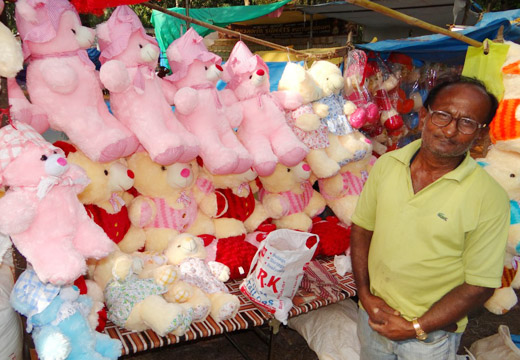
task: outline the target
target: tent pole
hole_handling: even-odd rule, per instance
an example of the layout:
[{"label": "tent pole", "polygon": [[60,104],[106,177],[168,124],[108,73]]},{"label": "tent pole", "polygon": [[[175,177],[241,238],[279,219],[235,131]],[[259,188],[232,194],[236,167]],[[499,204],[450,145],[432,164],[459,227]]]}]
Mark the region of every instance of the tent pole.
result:
[{"label": "tent pole", "polygon": [[460,34],[426,22],[399,12],[390,8],[383,6],[367,0],[345,0],[349,3],[363,7],[388,16],[404,22],[427,30],[436,33],[445,35],[456,39],[475,47],[482,47],[483,43]]},{"label": "tent pole", "polygon": [[312,48],[313,46],[313,15],[315,14],[311,14],[310,17],[310,33],[309,48]]},{"label": "tent pole", "polygon": [[336,49],[333,53],[327,54],[311,54],[296,50],[260,39],[249,36],[236,31],[230,30],[207,23],[170,11],[159,6],[148,2],[141,3],[141,4],[151,9],[156,10],[191,23],[222,33],[244,40],[249,41],[268,47],[290,53],[300,58],[309,59],[309,58],[316,59],[339,57],[343,56],[343,53],[346,52],[346,47]]}]

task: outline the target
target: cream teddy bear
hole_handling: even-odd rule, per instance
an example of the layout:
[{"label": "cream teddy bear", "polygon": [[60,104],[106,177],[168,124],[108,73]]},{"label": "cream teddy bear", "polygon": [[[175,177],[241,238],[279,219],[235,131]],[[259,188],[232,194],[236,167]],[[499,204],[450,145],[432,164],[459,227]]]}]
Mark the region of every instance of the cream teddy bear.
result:
[{"label": "cream teddy bear", "polygon": [[341,166],[351,161],[356,161],[362,158],[357,150],[364,149],[365,136],[353,128],[347,118],[354,113],[357,108],[353,102],[347,101],[340,95],[344,87],[344,79],[339,68],[334,64],[327,61],[321,60],[314,63],[308,71],[318,85],[322,92],[322,97],[313,103],[314,112],[322,118],[322,122],[327,125],[329,132],[336,136],[329,136],[329,141],[332,148],[333,157]]},{"label": "cream teddy bear", "polygon": [[186,298],[190,304],[201,304],[202,296],[206,296],[211,304],[210,313],[211,317],[217,322],[229,319],[233,317],[237,314],[240,304],[238,297],[231,294],[223,282],[228,281],[230,272],[228,267],[220,263],[212,261],[206,262],[206,251],[202,239],[187,233],[179,235],[172,239],[165,252],[168,264],[178,266],[179,269],[180,279],[185,283],[192,285],[187,288],[182,285],[171,287],[169,293],[170,299],[182,298],[185,293],[190,294]]},{"label": "cream teddy bear", "polygon": [[153,251],[163,251],[166,247],[172,236],[188,231],[196,235],[205,234],[213,235],[216,231],[211,217],[216,215],[216,199],[211,182],[207,179],[199,175],[199,166],[195,160],[188,163],[177,163],[167,166],[154,163],[145,152],[137,152],[128,159],[128,164],[135,176],[134,187],[140,194],[130,203],[129,214],[132,224],[145,230],[146,236],[146,249]]},{"label": "cream teddy bear", "polygon": [[[520,288],[520,276],[517,270],[518,266],[518,256],[520,253],[520,168],[520,153],[500,149],[494,145],[488,152],[485,158],[479,159],[479,163],[507,192],[510,198],[510,205],[511,209],[510,224],[502,281],[502,287],[495,290],[493,295],[484,305],[486,309],[495,314],[499,315],[508,312],[518,301],[516,294],[514,290]],[[508,141],[504,141],[501,145],[504,146]]]},{"label": "cream teddy bear", "polygon": [[310,181],[311,169],[307,163],[303,162],[293,167],[287,167],[281,164],[277,164],[274,173],[269,176],[259,178],[263,187],[260,190],[259,197],[269,216],[274,219],[274,224],[279,228],[285,228],[304,231],[309,231],[312,225],[312,217],[320,214],[325,209],[325,201],[319,193],[314,190]]},{"label": "cream teddy bear", "polygon": [[86,188],[78,195],[78,199],[82,202],[91,218],[102,228],[110,239],[116,243],[123,252],[131,253],[140,249],[145,245],[145,231],[131,224],[128,213],[128,205],[133,198],[127,191],[134,185],[134,173],[127,168],[126,160],[122,159],[106,163],[93,162],[83,153],[69,143],[59,141],[54,144],[66,152],[68,161],[81,167],[85,170],[90,181]]},{"label": "cream teddy bear", "polygon": [[305,158],[314,174],[319,178],[326,178],[334,175],[339,171],[340,167],[336,160],[333,158],[337,150],[334,146],[340,143],[337,141],[332,141],[333,147],[329,141],[329,136],[336,136],[329,133],[327,126],[321,122],[320,118],[314,111],[312,103],[322,97],[322,91],[318,86],[312,77],[301,65],[294,63],[288,63],[285,68],[278,85],[278,90],[299,93],[303,99],[303,105],[294,110],[286,112],[286,121],[297,136],[310,150]]},{"label": "cream teddy bear", "polygon": [[[23,64],[24,58],[20,44],[13,35],[10,29],[0,22],[0,43],[2,47],[2,51],[0,55],[0,76],[10,78],[14,78],[19,71],[23,69]],[[0,0],[0,15],[3,11],[4,7],[4,1]]]},{"label": "cream teddy bear", "polygon": [[363,156],[360,160],[348,163],[343,166],[338,174],[330,178],[318,180],[320,192],[327,204],[338,218],[346,225],[351,225],[351,217],[353,214],[360,194],[364,184],[368,177],[369,172],[376,160],[376,157],[372,155],[372,148],[370,140],[365,139],[366,149]]},{"label": "cream teddy bear", "polygon": [[178,271],[174,266],[164,265],[156,268],[151,277],[138,277],[144,265],[141,259],[115,250],[113,253],[98,262],[93,273],[94,281],[103,289],[108,310],[108,318],[118,326],[135,331],[140,331],[150,328],[161,336],[171,333],[182,337],[191,324],[192,318],[192,310],[189,304],[179,304],[167,302],[162,295],[168,291],[168,287],[178,279]]}]

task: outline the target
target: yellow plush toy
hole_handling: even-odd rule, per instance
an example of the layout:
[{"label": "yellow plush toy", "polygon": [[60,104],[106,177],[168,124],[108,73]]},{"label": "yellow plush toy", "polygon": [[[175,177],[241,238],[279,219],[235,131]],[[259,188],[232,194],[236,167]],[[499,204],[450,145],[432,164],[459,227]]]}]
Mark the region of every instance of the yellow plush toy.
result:
[{"label": "yellow plush toy", "polygon": [[263,187],[259,193],[260,199],[266,210],[269,216],[273,218],[275,225],[279,228],[284,228],[305,231],[309,231],[312,225],[312,217],[322,213],[325,207],[325,201],[321,195],[313,189],[309,179],[311,175],[311,168],[307,163],[302,162],[293,167],[287,167],[281,164],[277,164],[274,173],[269,176],[259,178]]},{"label": "yellow plush toy", "polygon": [[127,205],[132,200],[133,196],[126,192],[134,185],[134,173],[128,169],[125,159],[121,159],[107,163],[101,163],[92,161],[70,143],[59,141],[54,144],[63,149],[67,155],[68,161],[81,167],[85,170],[91,182],[86,187],[78,196],[79,200],[83,203],[90,217],[104,230],[108,237],[116,243],[122,251],[129,253],[136,251],[144,246],[145,240],[145,234],[143,230],[132,225],[129,219]]},{"label": "yellow plush toy", "polygon": [[161,336],[171,333],[182,337],[191,324],[193,310],[189,304],[168,303],[162,295],[166,293],[169,285],[178,280],[178,269],[170,265],[164,265],[155,269],[151,278],[141,278],[138,274],[142,271],[143,263],[141,259],[119,251],[115,251],[105,258],[99,261],[95,268],[93,277],[97,284],[103,289],[108,310],[108,318],[117,325],[129,330],[140,331],[150,328]]},{"label": "yellow plush toy", "polygon": [[129,214],[133,225],[144,229],[146,236],[146,250],[155,251],[163,251],[174,236],[187,231],[196,235],[206,234],[214,235],[215,229],[212,218],[216,213],[216,198],[209,180],[199,175],[199,166],[195,160],[188,163],[176,163],[168,166],[164,166],[153,162],[145,152],[137,152],[128,159],[129,168],[135,173],[134,187],[140,194],[130,203]]},{"label": "yellow plush toy", "polygon": [[[278,85],[278,91],[296,92],[301,95],[303,99],[303,104],[295,110],[285,112],[287,122],[293,131],[297,136],[310,150],[307,155],[306,159],[314,174],[320,178],[326,178],[334,175],[341,169],[337,162],[342,160],[345,155],[345,150],[340,147],[335,135],[329,132],[327,126],[321,122],[320,116],[315,113],[313,108],[312,103],[322,97],[322,91],[313,78],[301,65],[294,63],[288,63],[285,68]],[[329,137],[334,138],[333,141],[329,141]]]},{"label": "yellow plush toy", "polygon": [[330,145],[333,149],[333,158],[339,162],[340,166],[352,161],[357,161],[364,157],[363,151],[366,147],[365,143],[366,139],[364,135],[352,127],[349,121],[349,117],[356,111],[357,107],[352,101],[346,101],[341,94],[344,87],[344,79],[340,69],[334,64],[328,61],[321,60],[314,63],[308,71],[321,90],[323,96],[313,103],[314,112],[322,118],[322,122],[326,124],[330,133],[336,136],[329,136]]},{"label": "yellow plush toy", "polygon": [[[236,315],[240,306],[240,302],[237,296],[230,294],[224,282],[228,280],[230,272],[228,267],[220,263],[212,261],[206,262],[206,253],[203,241],[199,238],[190,234],[185,233],[177,236],[171,241],[165,252],[168,264],[178,266],[181,280],[186,283],[192,286],[186,292],[192,292],[196,299],[187,297],[188,303],[193,304],[200,303],[201,296],[207,297],[211,305],[210,314],[213,319],[218,322],[224,320],[230,319]],[[175,298],[181,294],[185,288],[179,287],[173,287],[169,293]]]},{"label": "yellow plush toy", "polygon": [[327,204],[341,221],[348,226],[351,224],[351,217],[354,211],[363,186],[367,179],[370,170],[376,159],[372,154],[372,147],[370,142],[367,138],[365,142],[366,146],[363,157],[361,160],[348,163],[342,167],[338,174],[330,178],[318,180],[320,192],[324,198]]},{"label": "yellow plush toy", "polygon": [[[485,158],[479,159],[479,163],[507,192],[510,198],[510,224],[502,281],[502,287],[495,290],[494,294],[484,305],[486,309],[495,314],[499,315],[508,312],[518,301],[516,294],[514,290],[520,288],[520,276],[518,270],[518,256],[520,252],[520,170],[516,164],[520,164],[520,154],[516,152],[500,150],[497,146],[493,146],[488,152]],[[508,142],[504,141],[502,147]]]}]

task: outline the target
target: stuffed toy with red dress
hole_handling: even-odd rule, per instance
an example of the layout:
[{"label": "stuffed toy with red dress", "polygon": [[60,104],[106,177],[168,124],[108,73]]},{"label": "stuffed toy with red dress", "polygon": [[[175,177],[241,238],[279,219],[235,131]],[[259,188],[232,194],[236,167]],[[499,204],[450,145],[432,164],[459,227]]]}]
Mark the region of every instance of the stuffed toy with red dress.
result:
[{"label": "stuffed toy with red dress", "polygon": [[155,39],[147,34],[136,14],[127,6],[119,6],[114,11],[108,21],[97,26],[97,32],[100,51],[100,60],[102,64],[100,71],[100,78],[105,87],[110,91],[110,102],[112,111],[117,118],[135,134],[154,162],[164,165],[170,165],[175,162],[189,162],[197,156],[199,151],[199,141],[195,136],[188,132],[175,116],[171,107],[176,89],[170,82],[164,81],[156,75],[155,71],[160,50]]},{"label": "stuffed toy with red dress", "polygon": [[79,167],[68,163],[62,151],[46,141],[31,127],[23,123],[15,123],[0,128],[0,184],[10,188],[0,200],[0,232],[9,235],[20,252],[32,266],[42,282],[50,282],[57,285],[68,284],[86,272],[86,258],[99,259],[109,254],[115,247],[114,243],[107,237],[103,230],[91,220],[77,196],[89,182],[86,173]]},{"label": "stuffed toy with red dress", "polygon": [[137,149],[138,141],[132,132],[110,114],[105,102],[97,73],[85,50],[93,45],[95,36],[94,30],[82,26],[77,11],[67,0],[21,0],[16,2],[16,23],[21,38],[25,58],[29,63],[27,70],[27,87],[32,103],[39,106],[47,113],[49,122],[53,129],[65,132],[69,139],[92,160],[106,162],[132,154]]},{"label": "stuffed toy with red dress", "polygon": [[63,141],[58,141],[53,144],[63,149],[67,156],[67,160],[72,164],[78,165],[85,170],[90,182],[78,196],[79,200],[83,203],[90,217],[104,230],[107,235],[123,252],[131,253],[144,247],[146,237],[143,230],[131,224],[128,211],[128,206],[134,197],[126,191],[131,189],[134,183],[134,174],[127,166],[126,159],[121,159],[107,163],[93,162],[71,144]]}]

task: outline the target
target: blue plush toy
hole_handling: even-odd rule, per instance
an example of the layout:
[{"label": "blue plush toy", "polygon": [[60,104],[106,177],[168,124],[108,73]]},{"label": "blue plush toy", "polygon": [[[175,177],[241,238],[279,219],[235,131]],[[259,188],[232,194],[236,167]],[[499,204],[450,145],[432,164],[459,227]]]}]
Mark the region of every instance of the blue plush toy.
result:
[{"label": "blue plush toy", "polygon": [[121,354],[122,345],[120,341],[112,339],[108,336],[97,332],[90,327],[87,318],[92,306],[91,298],[85,295],[80,295],[77,286],[66,286],[60,287],[40,282],[34,271],[27,269],[19,278],[11,294],[10,302],[14,309],[27,317],[27,332],[32,332],[35,348],[39,358],[43,360],[108,360],[117,359]]}]

